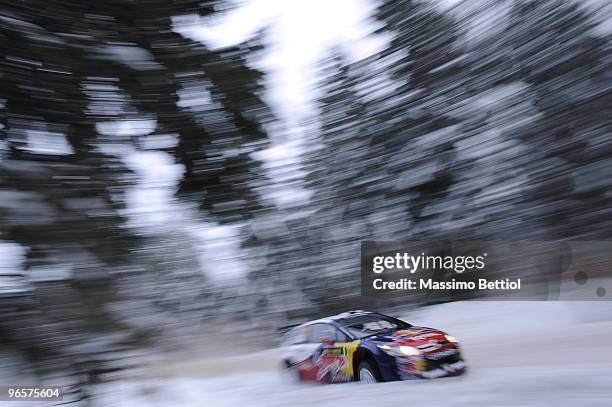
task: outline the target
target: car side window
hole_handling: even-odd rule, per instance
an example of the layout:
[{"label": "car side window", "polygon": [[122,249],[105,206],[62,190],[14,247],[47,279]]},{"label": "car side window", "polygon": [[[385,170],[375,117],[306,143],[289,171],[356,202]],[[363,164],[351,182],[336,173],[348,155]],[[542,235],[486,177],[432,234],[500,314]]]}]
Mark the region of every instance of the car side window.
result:
[{"label": "car side window", "polygon": [[286,336],[283,340],[283,345],[287,346],[292,345],[300,344],[308,342],[308,339],[306,331],[303,327],[299,327],[291,330]]},{"label": "car side window", "polygon": [[346,334],[345,334],[341,331],[337,329],[336,330],[336,342],[349,342],[350,340]]},{"label": "car side window", "polygon": [[312,324],[312,330],[309,342],[315,343],[319,343],[323,339],[328,339],[335,342],[336,340],[336,333],[337,329],[333,326],[329,324],[323,323]]}]

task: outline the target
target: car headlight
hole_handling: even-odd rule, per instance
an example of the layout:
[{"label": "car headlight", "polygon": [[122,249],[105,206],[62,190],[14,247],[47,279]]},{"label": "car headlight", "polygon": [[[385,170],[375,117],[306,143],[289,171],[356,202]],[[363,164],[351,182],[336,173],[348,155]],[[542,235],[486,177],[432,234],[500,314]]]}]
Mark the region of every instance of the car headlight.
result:
[{"label": "car headlight", "polygon": [[383,345],[378,347],[380,348],[388,354],[392,356],[415,356],[421,354],[420,350],[414,347],[410,346],[395,346]]},{"label": "car headlight", "polygon": [[445,335],[446,340],[452,343],[456,343],[459,341],[456,338],[450,335]]},{"label": "car headlight", "polygon": [[411,356],[418,355],[421,353],[420,350],[414,347],[410,346],[400,346],[400,352],[404,354],[404,355]]}]

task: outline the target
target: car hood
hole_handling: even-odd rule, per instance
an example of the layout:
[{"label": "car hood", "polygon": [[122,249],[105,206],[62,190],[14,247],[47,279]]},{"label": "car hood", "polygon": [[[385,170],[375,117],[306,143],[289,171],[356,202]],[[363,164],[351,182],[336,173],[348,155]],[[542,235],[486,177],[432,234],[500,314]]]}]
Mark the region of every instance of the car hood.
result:
[{"label": "car hood", "polygon": [[382,344],[402,346],[424,347],[430,345],[443,345],[448,343],[444,332],[436,329],[425,327],[412,326],[408,328],[392,331],[366,338],[363,340]]}]

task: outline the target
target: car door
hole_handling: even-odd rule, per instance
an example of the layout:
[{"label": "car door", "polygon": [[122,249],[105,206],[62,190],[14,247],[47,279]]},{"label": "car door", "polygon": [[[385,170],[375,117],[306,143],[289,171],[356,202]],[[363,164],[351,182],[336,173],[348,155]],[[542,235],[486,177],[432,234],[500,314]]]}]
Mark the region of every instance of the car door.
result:
[{"label": "car door", "polygon": [[311,340],[311,335],[312,329],[310,325],[306,325],[295,328],[286,335],[281,346],[281,354],[284,360],[288,361],[292,365],[299,365],[308,360],[311,360],[317,349],[319,347],[319,343],[313,343]]},{"label": "car door", "polygon": [[316,380],[327,383],[348,381],[350,378],[346,371],[349,366],[346,350],[343,345],[346,343],[346,336],[333,325],[326,323],[317,323],[312,325],[311,342],[319,342],[318,352],[313,355],[313,363],[316,369]]}]

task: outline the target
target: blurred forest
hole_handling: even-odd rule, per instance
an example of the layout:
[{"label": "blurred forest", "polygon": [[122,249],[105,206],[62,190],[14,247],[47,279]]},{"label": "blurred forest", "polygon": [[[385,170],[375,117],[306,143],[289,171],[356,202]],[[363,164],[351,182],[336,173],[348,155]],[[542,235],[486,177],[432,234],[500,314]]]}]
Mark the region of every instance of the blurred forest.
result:
[{"label": "blurred forest", "polygon": [[[376,11],[377,33],[390,35],[389,47],[360,61],[349,61],[339,47],[329,50],[319,63],[317,113],[303,153],[304,188],[312,194],[308,202],[280,208],[263,192],[274,181],[254,153],[270,147],[269,125],[279,119],[264,101],[263,73],[248,65],[248,59],[266,50],[268,38],[265,30],[239,46],[213,50],[172,30],[172,16],[195,13],[205,17],[226,12],[232,5],[216,1],[114,1],[94,2],[29,0],[2,6],[0,21],[0,240],[24,249],[24,262],[17,267],[0,263],[0,340],[6,348],[21,352],[40,376],[56,375],[60,366],[79,383],[89,383],[138,363],[138,351],[177,340],[183,335],[205,333],[222,321],[247,335],[271,335],[277,325],[335,310],[363,305],[359,295],[359,245],[361,240],[460,239],[489,240],[606,240],[612,238],[612,59],[610,34],[597,29],[608,17],[576,0],[458,1],[453,13],[440,11],[428,1],[381,1]],[[160,151],[173,159],[184,171],[172,193],[187,215],[170,212],[170,220],[157,227],[132,226],[126,214],[126,195],[139,179],[123,158],[126,151]],[[249,267],[246,279],[223,285],[210,280],[215,264],[202,263],[198,246],[185,231],[185,223],[197,218],[237,228],[242,243],[238,255]],[[131,132],[113,125],[132,121]],[[503,5],[509,13],[493,12]]]}]

